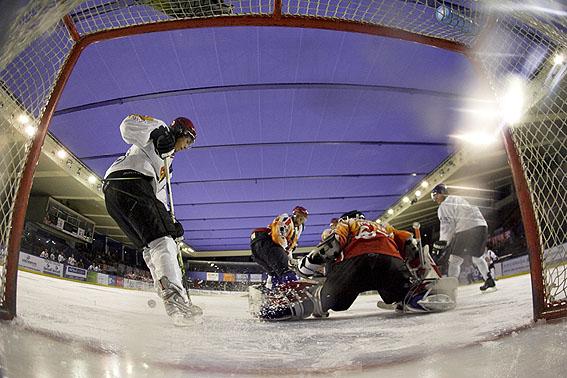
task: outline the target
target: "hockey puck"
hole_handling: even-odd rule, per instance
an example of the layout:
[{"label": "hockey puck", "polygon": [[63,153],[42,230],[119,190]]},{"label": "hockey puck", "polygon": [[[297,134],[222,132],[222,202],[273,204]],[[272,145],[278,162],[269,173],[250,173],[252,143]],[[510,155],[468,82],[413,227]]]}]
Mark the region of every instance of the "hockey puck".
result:
[{"label": "hockey puck", "polygon": [[156,301],[152,299],[149,299],[147,302],[147,303],[150,308],[154,308],[156,305]]}]

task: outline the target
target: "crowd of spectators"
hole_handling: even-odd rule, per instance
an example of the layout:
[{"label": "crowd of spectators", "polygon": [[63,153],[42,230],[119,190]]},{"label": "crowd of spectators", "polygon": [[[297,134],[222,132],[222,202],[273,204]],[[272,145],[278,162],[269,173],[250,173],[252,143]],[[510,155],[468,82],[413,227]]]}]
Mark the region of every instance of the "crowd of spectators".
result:
[{"label": "crowd of spectators", "polygon": [[79,242],[71,242],[52,234],[31,222],[27,222],[21,246],[22,251],[46,259],[96,272],[117,275],[132,279],[148,282],[152,282],[151,276],[140,256],[136,256],[137,252],[115,241],[108,240],[102,235],[97,235],[99,240],[94,240],[93,243]]}]

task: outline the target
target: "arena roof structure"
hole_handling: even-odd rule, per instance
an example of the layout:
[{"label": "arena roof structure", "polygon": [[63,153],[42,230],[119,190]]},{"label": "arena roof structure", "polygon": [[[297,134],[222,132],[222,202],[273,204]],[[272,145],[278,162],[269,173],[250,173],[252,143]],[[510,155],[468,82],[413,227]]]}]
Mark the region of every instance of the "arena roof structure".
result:
[{"label": "arena roof structure", "polygon": [[[26,1],[3,4],[0,19],[0,117],[3,139],[0,145],[0,252],[6,251],[6,274],[1,273],[8,295],[0,304],[14,316],[17,262],[28,200],[40,154],[57,163],[36,175],[36,187],[48,192],[66,183],[58,178],[70,173],[93,193],[59,195],[73,210],[101,204],[100,178],[110,163],[127,149],[118,132],[118,124],[129,113],[141,113],[168,121],[181,115],[194,119],[200,136],[192,150],[178,155],[174,163],[174,192],[178,218],[185,226],[187,242],[198,251],[247,250],[249,230],[267,224],[274,216],[301,204],[311,212],[300,246],[314,245],[330,219],[355,208],[387,221],[395,221],[402,214],[415,214],[414,201],[423,201],[428,187],[463,169],[466,161],[491,152],[461,149],[456,140],[475,141],[479,131],[490,132],[503,140],[521,210],[532,266],[535,318],[547,313],[554,315],[566,304],[549,293],[566,291],[546,279],[565,276],[554,263],[557,255],[565,256],[565,198],[565,158],[565,8],[560,2],[484,2],[473,0],[294,1],[266,0],[247,2],[236,0],[71,0],[66,2]],[[61,150],[45,149],[44,142]]]},{"label": "arena roof structure", "polygon": [[455,140],[449,136],[460,132],[463,103],[477,100],[470,93],[470,84],[481,82],[471,64],[461,53],[398,39],[337,31],[276,27],[237,27],[178,30],[139,35],[105,41],[89,46],[82,54],[70,78],[54,115],[50,131],[70,151],[101,177],[112,162],[129,148],[121,138],[118,125],[126,115],[134,113],[149,115],[169,122],[179,115],[194,119],[198,132],[197,142],[191,149],[176,156],[174,161],[173,184],[177,216],[186,229],[186,240],[196,250],[248,250],[250,230],[266,225],[278,214],[290,211],[296,204],[306,207],[311,212],[300,246],[316,245],[330,219],[352,209],[360,209],[375,219],[455,151]]}]

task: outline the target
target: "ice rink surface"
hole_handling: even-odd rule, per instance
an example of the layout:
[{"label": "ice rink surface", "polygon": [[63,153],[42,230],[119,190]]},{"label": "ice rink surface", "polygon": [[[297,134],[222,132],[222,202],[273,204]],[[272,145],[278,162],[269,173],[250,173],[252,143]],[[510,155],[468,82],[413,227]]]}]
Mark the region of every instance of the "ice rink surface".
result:
[{"label": "ice rink surface", "polygon": [[18,279],[18,318],[11,322],[0,322],[0,377],[145,377],[276,376],[395,377],[567,377],[567,321],[532,323],[531,288],[528,275],[497,281],[498,291],[482,295],[476,284],[459,288],[457,309],[446,313],[418,315],[402,315],[376,308],[377,295],[361,295],[348,312],[331,314],[329,319],[310,319],[299,322],[266,323],[252,319],[247,312],[247,298],[241,294],[193,295],[193,302],[203,307],[205,314],[203,323],[190,328],[178,328],[172,325],[160,302],[153,310],[146,304],[149,299],[157,299],[154,294],[78,283],[21,272]]}]

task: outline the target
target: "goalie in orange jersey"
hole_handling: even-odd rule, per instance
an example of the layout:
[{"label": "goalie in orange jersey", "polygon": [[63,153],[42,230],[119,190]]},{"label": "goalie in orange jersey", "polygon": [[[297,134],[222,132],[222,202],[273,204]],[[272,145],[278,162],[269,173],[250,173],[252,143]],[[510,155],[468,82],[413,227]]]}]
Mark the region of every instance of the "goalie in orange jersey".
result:
[{"label": "goalie in orange jersey", "polygon": [[285,320],[302,319],[312,315],[319,317],[327,317],[329,310],[344,311],[350,307],[360,293],[376,289],[386,304],[396,303],[399,312],[432,312],[449,310],[455,306],[455,292],[457,284],[453,278],[440,278],[436,270],[431,268],[432,261],[427,254],[426,267],[411,268],[412,261],[421,261],[419,244],[410,232],[397,230],[391,226],[364,219],[364,215],[356,210],[343,215],[326,239],[299,262],[299,272],[308,278],[318,271],[327,261],[331,261],[325,282],[321,285],[308,286],[300,293],[280,299],[277,304],[264,305],[273,311],[260,313],[260,318],[267,320]]},{"label": "goalie in orange jersey", "polygon": [[255,262],[259,264],[271,277],[273,287],[284,284],[291,281],[297,281],[298,277],[289,265],[291,255],[297,246],[298,240],[304,228],[304,223],[308,216],[308,212],[304,207],[296,206],[290,216],[286,213],[277,216],[268,227],[255,229],[251,235],[251,246],[252,256]]}]

